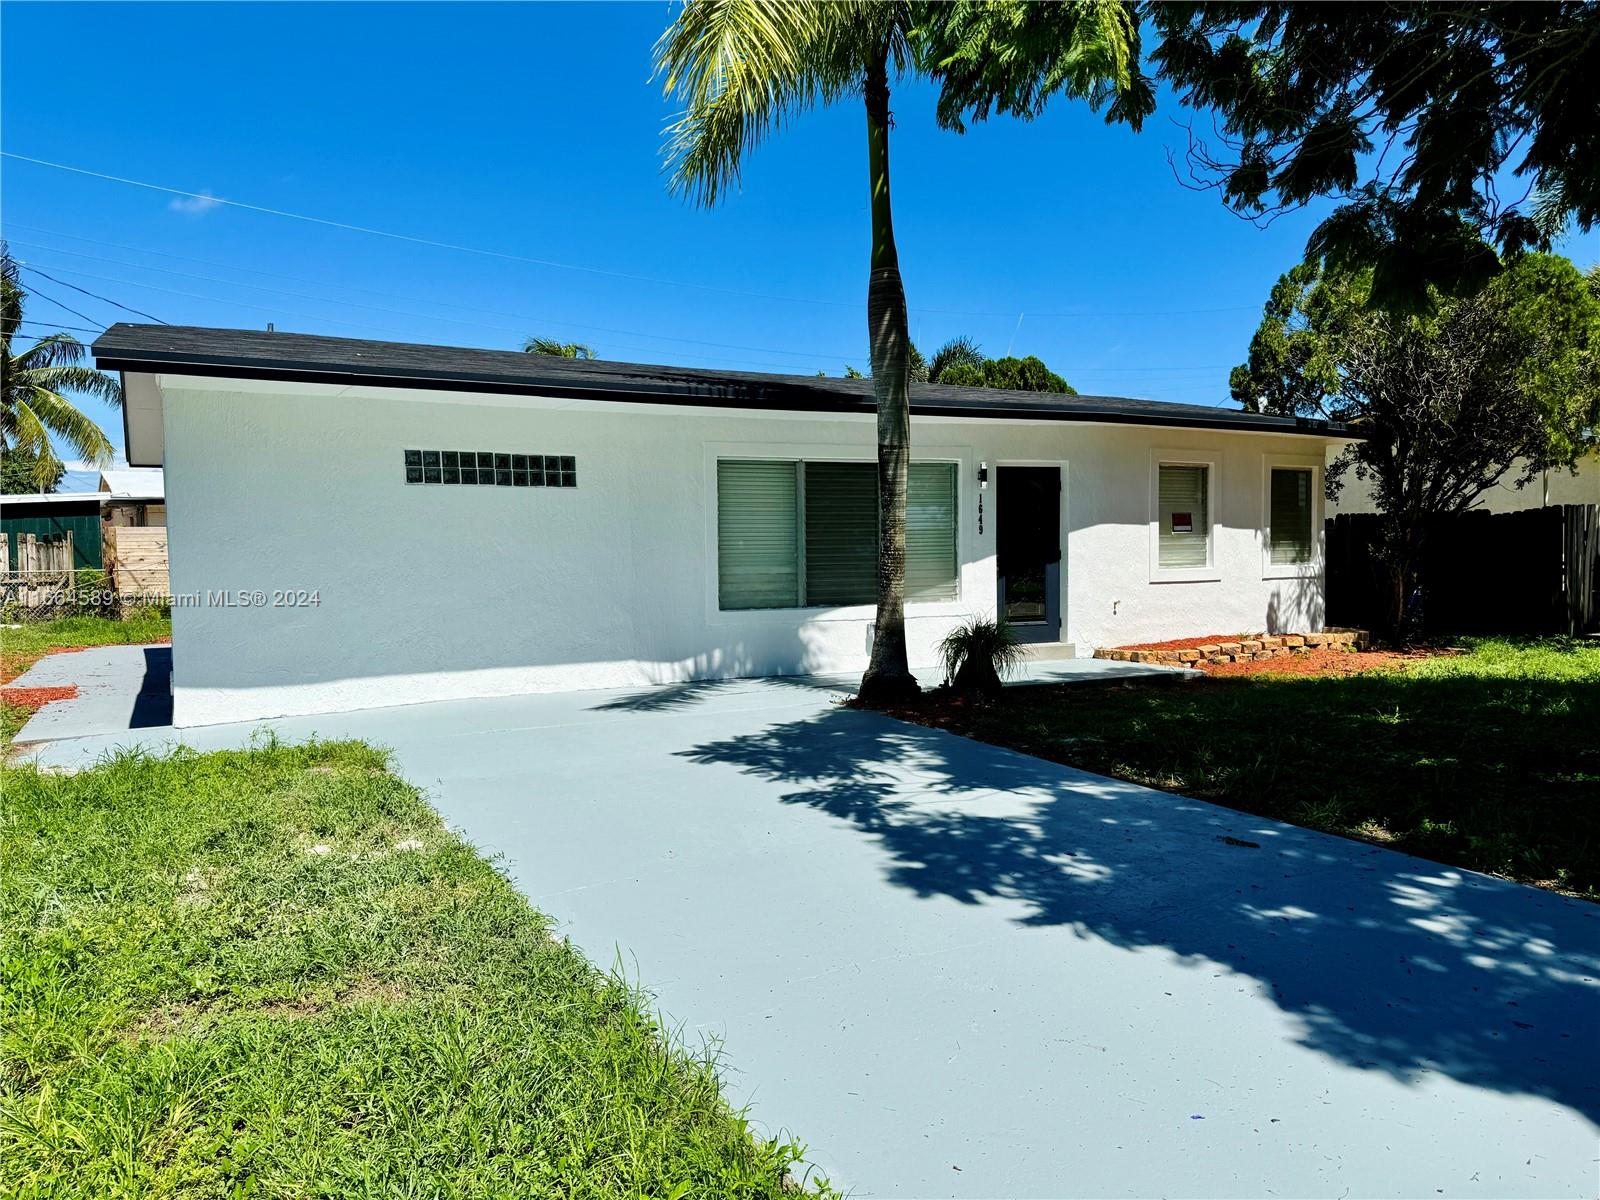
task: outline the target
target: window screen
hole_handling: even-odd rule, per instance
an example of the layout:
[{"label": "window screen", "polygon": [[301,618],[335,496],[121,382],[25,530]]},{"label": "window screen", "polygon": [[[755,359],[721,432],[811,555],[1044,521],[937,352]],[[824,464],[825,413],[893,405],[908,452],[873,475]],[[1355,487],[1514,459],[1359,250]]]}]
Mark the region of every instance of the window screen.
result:
[{"label": "window screen", "polygon": [[1194,568],[1208,566],[1209,520],[1209,467],[1204,465],[1177,465],[1161,464],[1158,469],[1158,565],[1162,568]]},{"label": "window screen", "polygon": [[1314,473],[1311,469],[1289,468],[1273,468],[1270,473],[1269,544],[1269,560],[1272,565],[1303,565],[1312,562],[1312,529],[1313,515],[1312,492]]}]

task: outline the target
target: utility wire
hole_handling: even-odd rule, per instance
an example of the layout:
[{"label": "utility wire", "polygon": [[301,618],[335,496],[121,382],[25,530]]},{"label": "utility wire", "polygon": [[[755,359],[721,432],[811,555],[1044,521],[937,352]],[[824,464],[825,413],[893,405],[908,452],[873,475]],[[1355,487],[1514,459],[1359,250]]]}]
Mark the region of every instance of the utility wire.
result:
[{"label": "utility wire", "polygon": [[84,320],[93,322],[93,318],[41,291],[35,288],[27,295],[35,296],[53,304],[71,314]]},{"label": "utility wire", "polygon": [[[97,326],[89,327],[83,326],[63,325],[52,322],[42,321],[31,319],[21,319],[17,324],[28,325],[34,325],[60,331],[83,332],[98,334],[104,332],[104,326]],[[91,320],[93,318],[83,318]]]},{"label": "utility wire", "polygon": [[[351,307],[428,322],[442,322],[521,335],[531,326],[552,326],[715,348],[776,354],[812,362],[855,358],[850,352],[786,350],[782,348],[732,344],[525,316],[488,309],[466,309],[515,317],[524,324],[514,327],[342,300],[158,266],[62,249],[19,239],[16,244],[118,266],[257,291],[320,303]],[[105,276],[76,268],[54,267],[61,271],[105,282],[159,291],[188,298],[252,308],[267,312],[283,312],[281,308],[165,288],[135,280]],[[1231,364],[1149,364],[1140,366],[1095,367],[1080,365],[1063,365],[1058,368],[1076,375],[1107,373],[1170,372],[1199,372],[1224,369]],[[386,332],[388,327],[287,312],[311,320],[325,320],[355,328]],[[257,272],[322,287],[321,282],[277,273]],[[227,269],[235,269],[226,264],[212,264]],[[366,293],[373,289],[350,288]],[[779,363],[792,372],[795,368]]]},{"label": "utility wire", "polygon": [[[423,246],[545,267],[626,280],[778,302],[855,308],[858,302],[777,295],[676,279],[631,273],[509,253],[486,248],[425,238],[301,213],[267,207],[115,175],[1,150],[0,156],[71,173],[220,205]],[[1090,319],[1097,317],[1173,316],[1217,313],[1257,309],[1258,304],[1199,309],[1089,313],[1079,312],[1035,312],[1035,318]],[[914,306],[914,311],[941,315],[1009,317],[1012,311],[959,310]]]},{"label": "utility wire", "polygon": [[[123,310],[146,318],[161,324],[171,324],[161,318],[121,303],[54,277],[22,260],[16,260],[18,266],[53,282]],[[75,314],[86,320],[93,320],[80,313]]]},{"label": "utility wire", "polygon": [[[578,330],[728,349],[771,353],[813,361],[820,358],[844,359],[852,356],[843,352],[803,351],[725,343],[533,317],[498,310],[466,308],[467,310],[514,318],[523,323],[520,327],[498,326],[479,320],[468,320],[415,312],[286,290],[258,284],[176,270],[172,268],[68,250],[23,239],[13,239],[14,244],[128,268],[237,287],[321,303],[335,304],[421,320],[449,323],[525,335],[529,326],[561,326]],[[275,273],[257,272],[316,286],[339,288],[346,286]],[[110,279],[74,268],[55,268],[91,278]],[[217,263],[211,263],[226,270],[250,270]],[[351,287],[347,290],[376,294],[375,290]],[[135,286],[145,286],[125,280],[108,280]],[[435,302],[422,300],[425,305]]]},{"label": "utility wire", "polygon": [[682,287],[743,297],[786,302],[847,306],[855,306],[852,302],[780,296],[561,262],[426,238],[243,202],[113,175],[0,150],[0,156],[86,176],[225,206],[428,247],[467,253],[550,268],[574,271],[632,281]]},{"label": "utility wire", "polygon": [[[315,323],[332,324],[380,334],[399,340],[413,335],[399,331],[394,327],[288,310],[279,304],[270,306],[231,298],[208,295],[138,281],[99,275],[84,271],[57,267],[56,269],[88,278],[195,300],[244,308],[271,314],[279,318],[296,317]],[[807,373],[791,363],[777,363],[760,360],[742,360],[745,365],[771,367],[787,373]],[[619,348],[654,353],[660,348],[633,346],[623,343],[614,343]],[[440,319],[430,315],[399,313],[430,322]],[[345,302],[309,297],[318,302],[337,305]],[[700,354],[698,358],[714,360],[719,356]],[[479,328],[493,328],[479,323]]]}]

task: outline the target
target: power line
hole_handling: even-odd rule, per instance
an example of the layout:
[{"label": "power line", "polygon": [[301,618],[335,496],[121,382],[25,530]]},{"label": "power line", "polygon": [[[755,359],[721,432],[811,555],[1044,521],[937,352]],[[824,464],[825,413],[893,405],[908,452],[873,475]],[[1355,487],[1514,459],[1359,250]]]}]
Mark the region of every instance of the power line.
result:
[{"label": "power line", "polygon": [[[228,286],[235,286],[325,304],[335,304],[428,322],[439,321],[521,335],[528,325],[552,325],[710,347],[778,354],[810,361],[853,358],[849,352],[792,351],[779,348],[720,343],[544,319],[521,318],[526,324],[519,328],[326,298],[314,295],[98,256],[41,246],[39,248],[139,270],[147,270]],[[177,296],[338,324],[378,332],[392,332],[390,327],[289,311],[279,306],[266,306],[224,297],[211,296],[70,268],[55,269],[95,280],[161,292]],[[1149,364],[1134,366],[1097,366],[1058,364],[1056,369],[1078,376],[1108,373],[1121,374],[1151,372],[1201,372],[1227,369],[1232,364]],[[790,364],[765,364],[791,371],[797,369]],[[619,347],[651,351],[650,347],[630,347],[623,343]],[[39,245],[28,241],[17,244]]]},{"label": "power line", "polygon": [[[28,325],[34,325],[60,331],[85,332],[99,335],[104,331],[105,326],[97,326],[89,327],[83,326],[63,325],[55,323],[30,319],[20,319],[17,324]],[[85,317],[86,321],[93,319]]]},{"label": "power line", "polygon": [[[18,266],[61,286],[65,286],[90,297],[161,324],[171,324],[160,318],[59,279],[22,260],[16,260]],[[81,313],[75,314],[86,320],[93,320]]]},{"label": "power line", "polygon": [[[191,292],[138,281],[100,275],[85,271],[57,267],[56,269],[97,280],[210,303],[245,308],[281,317],[294,316],[313,323],[332,324],[382,334],[402,340],[409,335],[389,326],[349,320],[337,317],[314,315],[287,309],[282,306],[267,306],[246,301]],[[797,373],[797,367],[791,363],[777,363],[756,359],[739,360],[745,365],[776,368],[787,373]],[[618,348],[657,353],[660,349],[614,342]],[[432,321],[439,319],[430,315],[399,313],[419,320]],[[701,354],[695,357],[714,363],[719,356]],[[340,304],[345,302],[309,297],[323,303]]]},{"label": "power line", "polygon": [[854,307],[854,302],[779,296],[692,282],[618,271],[538,258],[421,237],[248,203],[118,176],[0,150],[4,157],[77,174],[183,197],[210,204],[221,205],[434,248],[467,253],[550,268],[567,270],[638,282],[683,287],[744,297],[784,302],[847,306]]},{"label": "power line", "polygon": [[[1,150],[0,156],[53,169],[214,204],[434,248],[619,279],[777,302],[856,308],[859,302],[777,295],[677,279],[639,274],[533,257],[479,247],[442,241],[248,203],[115,175]],[[1032,312],[1036,319],[1092,319],[1096,317],[1116,317],[1200,315],[1259,308],[1255,304],[1184,310],[1161,310],[1090,313],[1076,312]],[[961,310],[914,306],[913,311],[940,315],[1004,317],[1014,316],[1014,311]]]},{"label": "power line", "polygon": [[67,312],[86,321],[93,321],[94,319],[47,294],[35,289],[27,295],[35,296],[55,305]]},{"label": "power line", "polygon": [[[844,359],[852,356],[844,352],[786,350],[781,348],[724,343],[528,316],[504,311],[456,305],[443,306],[514,318],[524,323],[520,327],[498,326],[479,320],[466,320],[391,308],[285,290],[264,285],[186,272],[165,267],[74,251],[21,239],[13,239],[14,244],[109,264],[291,297],[402,316],[425,321],[439,321],[477,328],[490,328],[521,335],[531,326],[553,325],[580,330],[717,348],[771,353],[813,361],[820,358]],[[356,291],[365,294],[385,294],[371,289],[335,284],[272,272],[253,272],[317,286]],[[73,268],[57,269],[93,278],[109,279]],[[207,262],[224,270],[252,270],[221,263]],[[135,286],[143,285],[123,280],[108,280]],[[422,299],[423,304],[441,303]]]},{"label": "power line", "polygon": [[[743,345],[651,334],[647,332],[520,316],[495,310],[456,306],[467,310],[513,316],[525,323],[522,327],[501,326],[481,321],[472,321],[329,298],[239,281],[179,271],[163,267],[72,251],[21,240],[17,244],[120,266],[259,291],[321,303],[336,304],[425,321],[442,321],[482,329],[491,329],[520,335],[530,325],[550,325],[707,347],[769,353],[811,361],[855,357],[851,353],[836,351],[796,351],[773,347]],[[1098,366],[1058,364],[1060,369],[1076,375],[1109,373],[1172,372],[1201,372],[1227,369],[1233,364],[1146,364],[1135,366]],[[167,292],[189,298],[256,308],[262,311],[279,312],[279,308],[161,288],[141,282],[100,275],[74,268],[55,268],[106,282]],[[336,318],[314,318],[306,314],[295,314],[311,319],[330,320],[356,328],[380,330],[384,327],[340,320]],[[342,287],[278,273],[257,272],[279,278],[292,279],[318,286]],[[373,289],[352,288],[366,293]],[[230,270],[229,264],[214,264]]]}]

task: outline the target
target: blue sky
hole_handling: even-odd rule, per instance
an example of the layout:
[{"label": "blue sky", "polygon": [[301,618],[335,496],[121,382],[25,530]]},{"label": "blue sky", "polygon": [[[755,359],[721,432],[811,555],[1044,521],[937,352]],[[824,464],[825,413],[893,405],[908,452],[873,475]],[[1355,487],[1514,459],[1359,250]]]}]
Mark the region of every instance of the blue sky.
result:
[{"label": "blue sky", "polygon": [[[674,11],[667,3],[568,5],[177,5],[6,4],[3,9],[3,145],[11,153],[414,237],[589,269],[576,270],[432,247],[202,202],[8,159],[0,161],[4,230],[15,255],[65,283],[30,276],[29,319],[89,328],[135,317],[66,283],[176,323],[261,328],[510,348],[532,332],[590,343],[603,358],[798,373],[866,366],[864,302],[868,240],[863,116],[858,103],[805,115],[750,159],[743,187],[713,211],[694,208],[666,192],[658,147],[671,109],[651,80],[651,45]],[[1065,102],[1031,124],[1001,118],[960,135],[938,131],[928,88],[897,89],[892,156],[896,225],[915,341],[928,352],[956,333],[975,336],[989,353],[1037,354],[1081,391],[1226,405],[1228,369],[1242,357],[1271,282],[1298,259],[1322,209],[1288,215],[1264,231],[1226,212],[1214,196],[1179,187],[1166,156],[1182,149],[1184,112],[1168,97],[1140,135]],[[1564,246],[1582,266],[1600,257],[1600,234]]]}]

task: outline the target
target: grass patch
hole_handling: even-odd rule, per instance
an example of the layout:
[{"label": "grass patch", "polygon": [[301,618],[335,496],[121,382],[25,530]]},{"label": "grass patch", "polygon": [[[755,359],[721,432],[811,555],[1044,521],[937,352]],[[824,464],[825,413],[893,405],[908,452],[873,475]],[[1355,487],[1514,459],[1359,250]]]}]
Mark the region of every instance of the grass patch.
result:
[{"label": "grass patch", "polygon": [[780,1196],[798,1147],[759,1140],[721,1098],[711,1058],[676,1047],[635,987],[595,971],[483,858],[445,829],[414,789],[387,773],[384,757],[359,743],[325,744],[212,754],[126,755],[72,776],[4,769],[0,970],[0,1174],[6,1194],[65,1196],[529,1196]]},{"label": "grass patch", "polygon": [[123,621],[93,616],[76,616],[0,629],[0,682],[8,682],[25,671],[42,656],[54,649],[158,642],[171,638],[171,620],[154,609],[139,609]]},{"label": "grass patch", "polygon": [[1340,678],[1254,677],[1009,689],[990,705],[958,705],[938,695],[896,714],[1081,768],[1434,859],[1600,900],[1600,642],[1567,639],[1470,641],[1468,653]]}]

